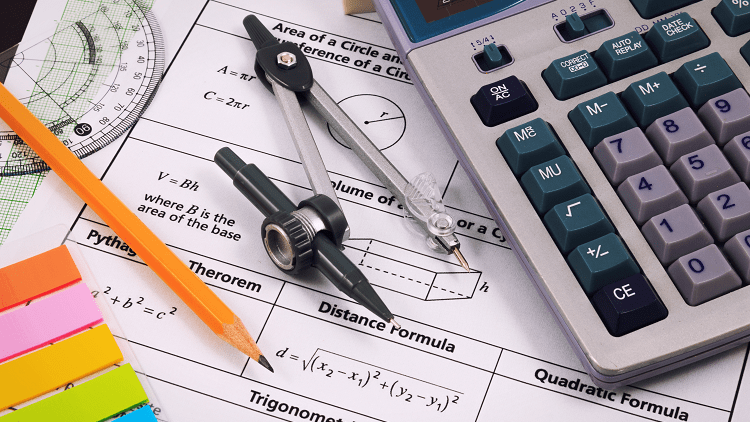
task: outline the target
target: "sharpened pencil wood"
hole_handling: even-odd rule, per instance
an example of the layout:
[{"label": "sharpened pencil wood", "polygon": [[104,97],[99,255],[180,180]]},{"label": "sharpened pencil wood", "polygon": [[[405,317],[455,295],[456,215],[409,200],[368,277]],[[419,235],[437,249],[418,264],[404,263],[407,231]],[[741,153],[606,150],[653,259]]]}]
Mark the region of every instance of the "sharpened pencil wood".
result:
[{"label": "sharpened pencil wood", "polygon": [[0,83],[0,116],[28,146],[32,148],[48,166],[121,238],[134,250],[137,254],[186,304],[211,330],[234,347],[258,362],[262,354],[240,320],[198,276],[194,273],[118,198],[39,120]]}]

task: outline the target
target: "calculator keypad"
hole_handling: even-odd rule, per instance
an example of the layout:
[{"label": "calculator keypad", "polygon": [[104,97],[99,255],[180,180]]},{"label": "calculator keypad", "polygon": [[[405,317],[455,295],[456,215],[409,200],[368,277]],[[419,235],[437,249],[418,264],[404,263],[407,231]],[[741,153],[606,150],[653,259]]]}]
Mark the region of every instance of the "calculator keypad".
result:
[{"label": "calculator keypad", "polygon": [[[641,128],[645,127],[645,137],[639,136],[640,128],[624,130],[598,142],[583,123],[601,118],[601,109],[591,105],[617,96],[611,93],[580,105],[569,114],[569,118],[595,157],[628,211],[687,303],[695,307],[742,286],[742,280],[732,265],[736,266],[744,275],[746,282],[750,276],[750,189],[746,183],[750,178],[750,97],[720,55],[713,53],[682,65],[672,76],[661,72],[630,85],[620,96],[628,111]],[[648,160],[650,165],[633,174],[625,173],[625,163],[652,155],[646,144],[652,145],[662,161]],[[731,258],[732,266],[716,244],[725,243],[724,252]],[[638,145],[637,150],[624,152],[622,145]],[[600,310],[600,314],[607,325],[605,314]],[[630,174],[622,181],[623,174]]]}]

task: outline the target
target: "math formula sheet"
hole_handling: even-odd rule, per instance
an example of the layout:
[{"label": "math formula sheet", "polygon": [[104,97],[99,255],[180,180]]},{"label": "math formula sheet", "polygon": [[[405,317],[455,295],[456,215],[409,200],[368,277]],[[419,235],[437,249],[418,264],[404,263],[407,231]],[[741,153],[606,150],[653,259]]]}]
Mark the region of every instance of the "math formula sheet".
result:
[{"label": "math formula sheet", "polygon": [[[153,8],[166,34],[167,72],[152,103],[127,137],[84,160],[142,221],[151,228],[243,321],[276,372],[272,374],[215,336],[123,241],[53,175],[46,179],[10,237],[18,237],[57,222],[72,228],[66,241],[79,244],[134,352],[171,421],[461,422],[520,421],[736,421],[749,419],[746,365],[747,345],[631,387],[609,391],[593,385],[540,296],[517,261],[505,237],[491,218],[413,85],[376,14],[343,16],[340,1],[258,0],[159,2]],[[434,253],[406,226],[400,205],[309,105],[302,106],[352,231],[343,252],[362,270],[402,326],[398,329],[383,322],[344,295],[314,269],[294,278],[274,267],[260,241],[261,213],[232,185],[232,181],[213,161],[214,153],[228,146],[246,162],[256,164],[295,204],[313,195],[278,103],[254,72],[255,49],[241,22],[248,14],[255,14],[277,39],[297,43],[309,59],[316,79],[408,179],[426,171],[433,172],[448,210],[458,221],[457,233],[471,272],[463,270],[453,256]]]}]

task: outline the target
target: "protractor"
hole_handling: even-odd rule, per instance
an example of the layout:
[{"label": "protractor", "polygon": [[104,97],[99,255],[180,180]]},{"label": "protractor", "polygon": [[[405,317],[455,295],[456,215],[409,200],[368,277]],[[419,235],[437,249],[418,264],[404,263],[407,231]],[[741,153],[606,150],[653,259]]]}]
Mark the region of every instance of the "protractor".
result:
[{"label": "protractor", "polygon": [[[150,102],[161,80],[164,67],[163,42],[160,30],[153,14],[139,0],[101,0],[94,2],[72,1],[79,8],[71,12],[74,16],[61,19],[54,34],[41,40],[20,45],[13,57],[0,63],[10,68],[6,85],[77,157],[83,158],[99,150],[116,139],[132,126]],[[45,171],[49,168],[6,124],[0,121],[0,176],[18,175]]]}]

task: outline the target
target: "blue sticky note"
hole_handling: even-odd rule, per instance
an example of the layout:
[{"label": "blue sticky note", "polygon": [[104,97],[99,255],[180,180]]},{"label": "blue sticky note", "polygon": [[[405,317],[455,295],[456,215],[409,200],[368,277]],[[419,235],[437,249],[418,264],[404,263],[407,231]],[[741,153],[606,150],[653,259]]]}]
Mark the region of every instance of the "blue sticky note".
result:
[{"label": "blue sticky note", "polygon": [[153,412],[149,406],[144,406],[120,418],[116,419],[117,422],[158,422]]}]

